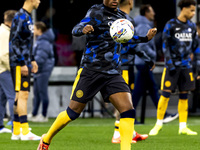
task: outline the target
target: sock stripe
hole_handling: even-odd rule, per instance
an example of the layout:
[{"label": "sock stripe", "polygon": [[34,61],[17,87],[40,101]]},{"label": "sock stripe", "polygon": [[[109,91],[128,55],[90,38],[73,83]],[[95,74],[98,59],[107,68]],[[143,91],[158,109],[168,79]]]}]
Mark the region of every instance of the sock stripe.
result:
[{"label": "sock stripe", "polygon": [[169,98],[171,94],[171,93],[164,91],[162,91],[162,95],[167,98]]},{"label": "sock stripe", "polygon": [[119,129],[119,127],[117,126],[115,126],[115,129]]},{"label": "sock stripe", "polygon": [[28,122],[27,117],[27,115],[22,115],[24,116],[19,116],[20,123],[24,123]]},{"label": "sock stripe", "polygon": [[121,118],[135,118],[135,109],[131,109],[131,110],[126,111],[120,114]]},{"label": "sock stripe", "polygon": [[68,106],[67,110],[66,110],[68,115],[71,120],[74,120],[79,117],[80,114],[79,114],[74,111],[69,107]]},{"label": "sock stripe", "polygon": [[185,98],[185,100],[188,99],[188,93],[182,93],[180,94],[179,95],[179,99],[180,99],[184,100]]}]

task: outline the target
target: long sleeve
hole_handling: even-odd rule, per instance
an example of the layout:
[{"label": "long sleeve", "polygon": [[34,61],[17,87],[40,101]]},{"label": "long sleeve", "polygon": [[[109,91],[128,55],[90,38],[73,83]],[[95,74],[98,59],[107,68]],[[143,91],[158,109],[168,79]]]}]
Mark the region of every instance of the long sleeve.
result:
[{"label": "long sleeve", "polygon": [[146,36],[143,37],[141,36],[134,35],[132,39],[127,42],[129,44],[143,43],[149,42],[148,41],[148,37]]},{"label": "long sleeve", "polygon": [[10,45],[12,48],[13,53],[17,56],[17,60],[18,62],[21,66],[25,65],[25,62],[24,57],[22,52],[23,50],[20,45],[21,44],[23,40],[22,41],[23,36],[22,31],[23,28],[22,28],[24,21],[21,19],[17,20],[14,20],[13,22],[13,26],[12,24],[11,30],[13,30],[15,31],[11,33],[12,35],[10,41]]},{"label": "long sleeve", "polygon": [[79,36],[83,35],[83,32],[82,31],[84,27],[88,24],[93,26],[94,30],[95,28],[95,27],[99,25],[102,21],[101,21],[103,17],[104,16],[99,15],[101,14],[98,15],[98,11],[94,8],[90,8],[92,9],[89,9],[85,17],[73,28],[72,33],[73,36]]},{"label": "long sleeve", "polygon": [[200,46],[199,42],[200,44],[200,39],[198,39],[198,34],[197,36],[196,31],[194,34],[192,46],[192,50],[194,54],[195,59],[196,69],[197,72],[200,76]]},{"label": "long sleeve", "polygon": [[162,46],[165,60],[166,67],[170,69],[171,70],[175,69],[175,67],[171,58],[170,50],[169,45],[169,39],[171,38],[170,33],[170,24],[166,24],[164,28],[162,37],[163,41],[163,42]]}]

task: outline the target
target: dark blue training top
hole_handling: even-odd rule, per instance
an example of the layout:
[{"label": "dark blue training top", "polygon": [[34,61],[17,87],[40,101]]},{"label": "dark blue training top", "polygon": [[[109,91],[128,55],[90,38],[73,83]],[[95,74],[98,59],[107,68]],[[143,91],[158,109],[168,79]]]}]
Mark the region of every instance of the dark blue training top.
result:
[{"label": "dark blue training top", "polygon": [[[83,35],[82,31],[85,26],[89,24],[93,26],[94,30],[93,34],[88,34],[87,37],[87,42],[86,49],[83,53],[82,61],[81,62],[81,66],[91,70],[100,72],[108,74],[119,74],[120,72],[120,67],[119,69],[120,61],[120,56],[121,44],[114,41],[111,37],[109,32],[111,24],[116,20],[122,18],[126,18],[125,13],[124,13],[119,9],[116,10],[118,11],[114,11],[114,9],[109,8],[102,4],[96,4],[98,5],[93,5],[88,11],[84,19],[73,28],[72,33],[75,36],[79,36]],[[135,36],[128,42],[130,43],[134,43],[147,42],[147,37],[141,37]]]},{"label": "dark blue training top", "polygon": [[34,58],[32,54],[33,34],[33,24],[31,16],[32,15],[22,8],[16,13],[16,14],[12,22],[10,34],[9,47],[10,62],[10,66],[22,65],[20,66],[26,65],[30,67],[31,63],[31,60],[34,60]]},{"label": "dark blue training top", "polygon": [[200,51],[198,47],[198,39],[196,27],[195,23],[189,20],[186,22],[182,22],[176,18],[169,20],[166,24],[163,31],[163,49],[165,60],[165,66],[171,70],[175,69],[175,67],[187,68],[191,68],[192,66],[190,55],[191,53],[195,53],[195,55],[200,55]]}]

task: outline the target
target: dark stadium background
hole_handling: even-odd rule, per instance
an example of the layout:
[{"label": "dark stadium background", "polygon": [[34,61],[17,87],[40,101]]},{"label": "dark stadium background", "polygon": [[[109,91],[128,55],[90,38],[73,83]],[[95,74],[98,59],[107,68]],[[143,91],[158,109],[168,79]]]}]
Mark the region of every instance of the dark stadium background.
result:
[{"label": "dark stadium background", "polygon": [[[72,40],[71,31],[74,25],[75,25],[83,18],[87,11],[93,4],[101,3],[104,1],[102,0],[41,0],[41,3],[39,7],[36,12],[37,14],[37,20],[39,20],[44,16],[46,11],[50,6],[51,5],[55,8],[56,12],[54,16],[53,17],[53,27],[56,33],[57,35],[58,33],[56,46],[57,50],[56,56],[59,60],[58,61],[57,66],[73,66],[77,64],[77,60],[75,61],[73,60],[77,58],[80,59],[80,56],[78,57],[75,56],[82,54],[78,52],[74,52],[71,47]],[[154,9],[156,14],[155,19],[157,25],[158,31],[158,32],[162,31],[163,28],[167,20],[168,20],[173,17],[175,17],[176,11],[176,0],[168,0],[164,1],[160,0],[135,0],[135,6],[139,7],[142,4],[151,4]],[[22,7],[23,3],[23,0],[8,0],[3,2],[0,6],[0,22],[4,21],[3,20],[3,12],[9,9],[13,9],[17,10]]]}]

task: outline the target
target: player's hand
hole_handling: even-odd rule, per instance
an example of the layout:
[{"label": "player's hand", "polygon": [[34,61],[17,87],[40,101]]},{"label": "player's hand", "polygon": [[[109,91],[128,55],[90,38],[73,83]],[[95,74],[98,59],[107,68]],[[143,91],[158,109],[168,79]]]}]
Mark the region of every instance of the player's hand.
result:
[{"label": "player's hand", "polygon": [[21,75],[24,76],[28,76],[28,68],[25,64],[24,66],[21,66]]},{"label": "player's hand", "polygon": [[31,61],[32,69],[31,71],[34,73],[37,73],[38,69],[38,65],[37,65],[36,61]]},{"label": "player's hand", "polygon": [[155,63],[151,68],[150,71],[153,71],[155,67]]},{"label": "player's hand", "polygon": [[154,37],[157,32],[157,28],[151,28],[153,29],[149,29],[147,35],[146,35],[148,39],[149,40],[150,40]]},{"label": "player's hand", "polygon": [[200,79],[200,75],[198,75],[197,78],[198,81]]},{"label": "player's hand", "polygon": [[83,34],[90,34],[95,31],[94,30],[94,29],[92,25],[86,25],[83,29],[83,31],[82,29]]}]

